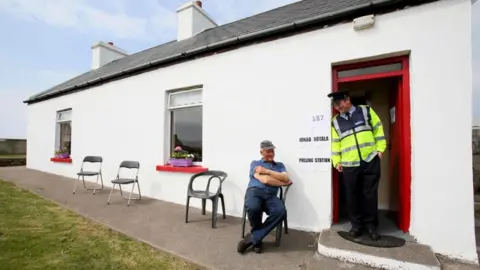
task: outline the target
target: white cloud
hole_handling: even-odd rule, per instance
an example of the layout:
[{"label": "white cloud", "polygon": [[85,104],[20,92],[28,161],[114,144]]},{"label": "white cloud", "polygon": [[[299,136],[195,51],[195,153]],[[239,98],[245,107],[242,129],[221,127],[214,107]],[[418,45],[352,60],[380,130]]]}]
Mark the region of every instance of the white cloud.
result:
[{"label": "white cloud", "polygon": [[[93,0],[0,0],[0,12],[6,12],[24,20],[31,21],[38,20],[54,27],[75,29],[85,32],[92,32],[109,33],[112,37],[124,39],[141,39],[145,40],[158,37],[158,33],[170,33],[176,29],[176,14],[174,9],[168,10],[161,4],[162,0],[145,0],[139,1],[121,0],[109,1],[108,10],[98,7],[99,4],[106,4]],[[296,0],[204,0],[204,6],[207,12],[211,13],[219,24],[223,24],[275,8],[280,6],[298,1]],[[136,5],[138,4],[137,9],[143,13],[134,15],[128,13],[128,5],[132,5],[132,1]],[[179,5],[186,1],[174,0]]]},{"label": "white cloud", "polygon": [[83,31],[106,32],[117,38],[132,39],[149,39],[148,31],[155,27],[157,31],[168,30],[175,26],[175,17],[173,12],[166,9],[161,6],[158,1],[150,0],[142,2],[147,8],[148,16],[134,16],[128,15],[125,11],[125,7],[128,0],[121,0],[111,1],[114,3],[110,11],[105,10],[93,5],[94,0],[0,0],[0,10],[9,13],[25,20],[38,20],[46,23],[52,26],[62,28],[72,28]]}]

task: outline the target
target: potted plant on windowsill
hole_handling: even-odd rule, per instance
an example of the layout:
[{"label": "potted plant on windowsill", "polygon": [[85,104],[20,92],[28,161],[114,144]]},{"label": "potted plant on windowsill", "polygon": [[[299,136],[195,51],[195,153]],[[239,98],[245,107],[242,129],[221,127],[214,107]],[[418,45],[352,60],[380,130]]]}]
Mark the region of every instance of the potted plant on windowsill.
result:
[{"label": "potted plant on windowsill", "polygon": [[66,147],[56,150],[55,155],[56,158],[63,158],[65,159],[70,157],[69,153],[67,152],[69,152],[67,147]]},{"label": "potted plant on windowsill", "polygon": [[180,146],[177,146],[171,156],[169,160],[169,164],[175,167],[188,167],[192,166],[193,162],[194,155],[189,153],[181,148]]}]

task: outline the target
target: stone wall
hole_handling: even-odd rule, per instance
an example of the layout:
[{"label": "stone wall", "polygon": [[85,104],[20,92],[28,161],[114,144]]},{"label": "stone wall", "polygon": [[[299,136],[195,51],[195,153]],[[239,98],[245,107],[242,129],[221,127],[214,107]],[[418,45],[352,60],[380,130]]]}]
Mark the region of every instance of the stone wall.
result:
[{"label": "stone wall", "polygon": [[26,153],[26,139],[0,139],[0,155],[25,155]]},{"label": "stone wall", "polygon": [[25,166],[26,164],[26,159],[25,157],[11,158],[1,158],[0,156],[0,167],[20,166]]},{"label": "stone wall", "polygon": [[22,166],[26,165],[26,139],[0,139],[0,167],[13,166]]}]

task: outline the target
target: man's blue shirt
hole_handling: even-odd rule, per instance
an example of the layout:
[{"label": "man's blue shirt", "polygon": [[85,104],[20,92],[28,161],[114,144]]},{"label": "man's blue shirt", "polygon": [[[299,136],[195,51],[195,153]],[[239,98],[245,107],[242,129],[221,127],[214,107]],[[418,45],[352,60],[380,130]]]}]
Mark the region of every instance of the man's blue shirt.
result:
[{"label": "man's blue shirt", "polygon": [[286,172],[286,169],[283,163],[279,162],[266,162],[263,158],[260,160],[255,160],[251,162],[250,169],[250,175],[249,173],[250,180],[248,185],[249,189],[251,187],[265,188],[270,189],[275,192],[278,191],[278,187],[270,186],[264,184],[254,177],[255,171],[256,166],[261,166],[265,168],[279,173]]}]

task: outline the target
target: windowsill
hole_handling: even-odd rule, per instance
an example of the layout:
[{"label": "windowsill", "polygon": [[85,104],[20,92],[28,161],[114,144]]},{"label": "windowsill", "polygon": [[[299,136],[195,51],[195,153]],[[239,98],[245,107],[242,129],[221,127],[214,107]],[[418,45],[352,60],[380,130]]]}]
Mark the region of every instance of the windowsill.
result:
[{"label": "windowsill", "polygon": [[56,163],[72,163],[72,159],[70,158],[58,158],[54,157],[49,160]]},{"label": "windowsill", "polygon": [[196,165],[189,167],[176,167],[169,165],[157,165],[156,168],[157,171],[166,172],[171,172],[190,173],[199,173],[208,171],[208,168],[205,168],[201,166],[194,166]]}]

